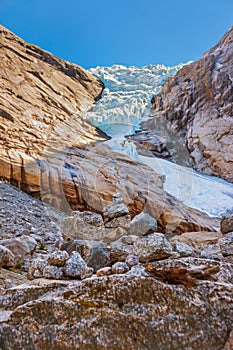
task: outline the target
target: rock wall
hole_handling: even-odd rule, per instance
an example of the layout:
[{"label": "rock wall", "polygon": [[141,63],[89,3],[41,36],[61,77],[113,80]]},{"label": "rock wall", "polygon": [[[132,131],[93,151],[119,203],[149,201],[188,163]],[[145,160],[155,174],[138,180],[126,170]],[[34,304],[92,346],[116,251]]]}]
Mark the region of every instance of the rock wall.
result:
[{"label": "rock wall", "polygon": [[[151,118],[142,124],[144,133],[136,134],[133,138],[141,147],[151,150],[155,155],[167,158],[171,157],[180,164],[189,164],[197,170],[208,174],[217,175],[233,183],[233,67],[233,28],[231,28],[215,46],[204,54],[201,59],[185,66],[173,77],[168,78],[164,84],[161,93],[152,99]],[[149,145],[143,145],[146,131],[146,138]],[[186,155],[189,154],[190,160]]]},{"label": "rock wall", "polygon": [[[81,113],[91,108],[94,102],[102,93],[103,83],[80,67],[58,58],[34,45],[30,44],[19,38],[4,27],[0,25],[0,59],[1,63],[0,74],[0,175],[18,187],[26,191],[37,175],[35,170],[29,174],[25,167],[35,160],[40,158],[47,146],[48,140],[55,139],[60,148],[65,141],[75,142],[79,145],[106,138],[96,128],[91,126],[82,119]],[[33,187],[27,190],[33,192]]]}]

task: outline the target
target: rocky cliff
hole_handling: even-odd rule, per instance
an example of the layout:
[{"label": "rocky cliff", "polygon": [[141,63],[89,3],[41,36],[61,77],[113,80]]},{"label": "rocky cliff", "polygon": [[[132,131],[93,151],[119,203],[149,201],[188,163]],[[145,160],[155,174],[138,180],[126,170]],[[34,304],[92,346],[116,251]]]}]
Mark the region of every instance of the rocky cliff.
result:
[{"label": "rocky cliff", "polygon": [[0,103],[1,132],[0,137],[0,176],[21,189],[64,211],[89,209],[99,212],[110,202],[115,191],[121,191],[133,217],[145,208],[159,220],[160,227],[164,232],[166,225],[168,231],[175,229],[177,233],[186,230],[217,229],[219,223],[196,211],[190,210],[163,191],[163,178],[146,166],[141,166],[135,161],[125,156],[112,152],[107,146],[95,144],[98,140],[105,140],[106,136],[97,129],[86,122],[82,117],[100,95],[104,85],[93,76],[79,67],[62,60],[43,50],[22,40],[3,27],[0,27],[1,41],[0,54],[1,58]]},{"label": "rocky cliff", "polygon": [[146,149],[158,156],[169,158],[181,164],[189,164],[195,169],[204,173],[219,176],[233,183],[233,67],[233,28],[231,28],[215,46],[204,54],[201,59],[185,66],[173,77],[168,78],[164,84],[161,93],[152,99],[151,119],[142,124],[143,132],[136,134],[133,138],[144,150]]},{"label": "rocky cliff", "polygon": [[95,100],[101,95],[103,84],[93,76],[80,67],[60,59],[36,46],[30,44],[19,38],[1,25],[0,28],[0,123],[0,161],[1,175],[20,188],[25,189],[26,185],[30,186],[30,180],[24,178],[27,176],[26,165],[41,157],[49,139],[53,138],[57,140],[59,145],[59,139],[66,140],[70,137],[69,133],[59,133],[61,124],[63,129],[68,128],[76,137],[76,143],[80,145],[102,139],[103,135],[95,128],[91,126],[83,120],[81,114],[92,107]]}]

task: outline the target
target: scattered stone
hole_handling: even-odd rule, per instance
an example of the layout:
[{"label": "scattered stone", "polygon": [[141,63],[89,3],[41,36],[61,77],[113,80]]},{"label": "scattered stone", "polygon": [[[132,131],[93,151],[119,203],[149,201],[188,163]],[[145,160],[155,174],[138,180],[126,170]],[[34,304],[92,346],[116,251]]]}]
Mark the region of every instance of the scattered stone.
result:
[{"label": "scattered stone", "polygon": [[51,265],[59,267],[63,267],[64,266],[66,261],[69,257],[68,253],[64,250],[63,251],[59,250],[55,250],[48,258],[48,263]]},{"label": "scattered stone", "polygon": [[222,233],[225,234],[230,233],[228,232],[233,232],[233,212],[232,212],[225,214],[222,218],[220,224],[220,228]]},{"label": "scattered stone", "polygon": [[115,241],[119,239],[123,236],[128,234],[126,230],[122,227],[116,227],[118,228],[108,229],[106,227],[105,232],[103,239],[104,242],[109,243]]},{"label": "scattered stone", "polygon": [[136,265],[139,264],[139,257],[134,255],[130,255],[128,256],[127,256],[125,261],[128,266],[131,267]]},{"label": "scattered stone", "polygon": [[124,261],[125,261],[128,255],[133,255],[133,245],[136,240],[137,240],[137,236],[129,235],[128,236],[124,236],[122,237],[118,240],[114,242],[112,242],[110,246],[111,246],[110,257],[111,262]]},{"label": "scattered stone", "polygon": [[193,250],[192,247],[191,247],[185,243],[180,242],[176,241],[172,244],[174,250],[178,253],[180,257],[184,257],[191,256],[193,254]]},{"label": "scattered stone", "polygon": [[117,193],[113,198],[113,203],[112,203],[103,209],[103,214],[105,227],[108,228],[112,228],[123,227],[128,228],[130,225],[131,220],[127,206],[123,203],[123,199],[119,193]]},{"label": "scattered stone", "polygon": [[0,245],[0,268],[2,267],[6,267],[6,268],[14,266],[15,258],[14,254],[6,247],[2,245]]},{"label": "scattered stone", "polygon": [[110,267],[104,267],[96,271],[97,278],[98,277],[111,275],[112,273],[112,268]]},{"label": "scattered stone", "polygon": [[105,266],[109,263],[110,259],[110,256],[109,249],[106,243],[100,241],[82,240],[68,240],[70,241],[65,241],[60,245],[61,249],[67,251],[69,255],[70,253],[71,255],[72,251],[77,251],[86,262],[88,266],[92,267],[95,271]]},{"label": "scattered stone", "polygon": [[105,230],[103,221],[102,216],[93,212],[87,211],[82,212],[76,212],[74,216],[68,217],[62,220],[62,234],[64,239],[66,240],[70,238],[72,239],[87,240],[100,240],[103,238]]},{"label": "scattered stone", "polygon": [[231,233],[226,234],[226,236],[219,240],[220,248],[222,255],[225,257],[233,255],[233,232],[229,232]]},{"label": "scattered stone", "polygon": [[162,259],[166,258],[170,256],[172,252],[172,247],[170,243],[163,234],[159,233],[154,233],[147,236],[140,238],[138,238],[135,242],[133,246],[133,254],[139,256],[140,263],[141,262],[145,262],[149,261]]},{"label": "scattered stone", "polygon": [[123,274],[129,271],[129,266],[124,262],[117,262],[113,265],[112,266],[112,270],[113,274]]},{"label": "scattered stone", "polygon": [[145,270],[145,266],[141,264],[137,264],[139,265],[132,266],[131,269],[125,274],[132,276],[148,277],[152,276]]},{"label": "scattered stone", "polygon": [[55,266],[46,266],[43,270],[43,277],[50,279],[61,279],[63,276],[63,269],[61,267]]},{"label": "scattered stone", "polygon": [[146,235],[155,232],[157,229],[157,220],[148,214],[143,212],[141,212],[141,213],[135,216],[130,225],[130,233],[135,235],[140,236]]},{"label": "scattered stone", "polygon": [[123,216],[117,217],[108,222],[105,223],[105,227],[108,228],[115,228],[120,227],[128,229],[130,227],[131,219],[130,215],[127,215]]},{"label": "scattered stone", "polygon": [[31,264],[28,271],[28,279],[33,280],[31,279],[38,278],[42,278],[43,276],[43,272],[46,267],[49,266],[47,261],[45,259],[37,258],[39,259],[32,260]]},{"label": "scattered stone", "polygon": [[83,260],[81,256],[78,252],[74,251],[70,256],[68,260],[67,260],[65,264],[64,271],[65,276],[69,277],[70,278],[74,278],[83,279],[89,277],[93,274],[93,269],[87,266],[86,262]]}]

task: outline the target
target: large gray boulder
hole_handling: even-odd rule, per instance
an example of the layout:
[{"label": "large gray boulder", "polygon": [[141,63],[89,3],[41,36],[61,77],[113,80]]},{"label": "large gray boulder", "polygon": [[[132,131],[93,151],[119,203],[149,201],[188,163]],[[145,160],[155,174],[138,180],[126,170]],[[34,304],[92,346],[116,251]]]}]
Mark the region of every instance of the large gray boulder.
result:
[{"label": "large gray boulder", "polygon": [[140,238],[138,238],[135,242],[133,246],[133,254],[138,255],[141,262],[145,262],[149,261],[162,259],[166,258],[170,256],[172,252],[172,247],[170,243],[163,234],[159,233],[154,233],[147,236]]},{"label": "large gray boulder", "polygon": [[136,240],[137,240],[137,236],[133,235],[126,235],[128,236],[123,236],[118,240],[114,242],[111,243],[110,258],[111,262],[124,261],[127,257],[128,256],[133,254],[133,245]]},{"label": "large gray boulder", "polygon": [[87,266],[86,262],[83,260],[81,256],[78,252],[74,251],[66,262],[64,268],[64,273],[66,277],[72,278],[83,279],[89,277],[93,274],[93,269]]},{"label": "large gray boulder", "polygon": [[157,220],[148,214],[143,212],[135,216],[130,225],[130,233],[136,235],[141,236],[149,234],[155,232],[157,229]]},{"label": "large gray boulder", "polygon": [[101,241],[83,240],[70,240],[62,243],[61,248],[63,250],[64,250],[70,254],[74,251],[77,251],[86,262],[88,266],[92,267],[95,271],[96,271],[101,268],[106,266],[109,262],[109,258],[110,254],[109,252],[109,248],[106,243],[105,243]]},{"label": "large gray boulder", "polygon": [[93,240],[102,240],[105,230],[103,221],[102,216],[93,212],[87,211],[82,212],[78,212],[74,215],[63,219],[62,226],[62,234],[64,239],[68,239]]}]

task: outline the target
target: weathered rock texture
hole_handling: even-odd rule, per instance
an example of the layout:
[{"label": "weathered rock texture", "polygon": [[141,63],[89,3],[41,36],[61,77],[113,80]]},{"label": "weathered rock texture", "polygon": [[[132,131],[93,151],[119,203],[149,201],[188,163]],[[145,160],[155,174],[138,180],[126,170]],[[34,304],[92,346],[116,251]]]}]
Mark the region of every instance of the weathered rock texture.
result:
[{"label": "weathered rock texture", "polygon": [[216,283],[208,281],[199,281],[197,285],[188,289],[181,285],[165,284],[152,277],[147,277],[128,275],[114,275],[106,277],[94,278],[67,284],[57,282],[46,282],[42,280],[38,284],[5,291],[1,297],[0,346],[3,350],[19,349],[58,350],[63,349],[101,350],[105,349],[118,350],[139,350],[143,349],[154,350],[171,350],[175,349],[184,350],[221,350],[229,342],[233,316],[232,303],[232,286],[228,284]]},{"label": "weathered rock texture", "polygon": [[[34,45],[27,43],[0,25],[0,123],[0,165],[1,171],[0,176],[4,177],[20,188],[31,192],[36,191],[39,179],[38,168],[34,164],[35,159],[40,159],[47,145],[48,140],[55,139],[61,148],[64,142],[75,137],[77,145],[83,144],[95,141],[102,138],[101,134],[96,128],[91,126],[80,117],[81,112],[91,108],[94,102],[101,94],[103,85],[99,80],[80,67],[58,58]],[[72,129],[72,135],[64,132]]]},{"label": "weathered rock texture", "polygon": [[[201,59],[185,66],[173,77],[168,78],[164,84],[161,93],[152,99],[151,119],[143,123],[144,132],[136,134],[133,138],[143,147],[149,149],[155,154],[165,158],[171,156],[173,160],[181,164],[188,164],[190,154],[191,165],[196,169],[205,173],[219,176],[233,183],[233,67],[233,26],[214,47],[204,54]],[[145,142],[145,136],[149,147]]]}]

